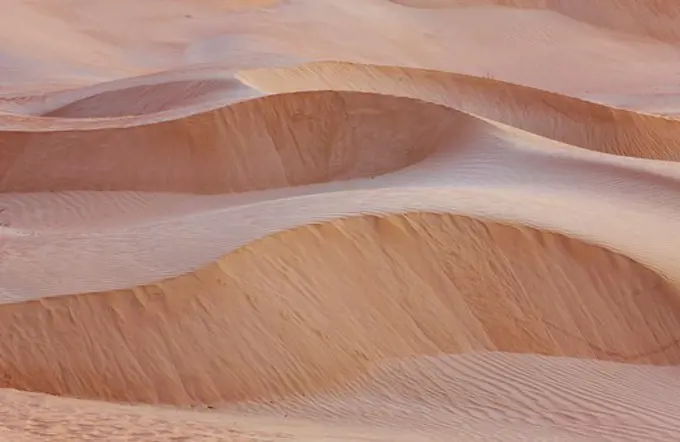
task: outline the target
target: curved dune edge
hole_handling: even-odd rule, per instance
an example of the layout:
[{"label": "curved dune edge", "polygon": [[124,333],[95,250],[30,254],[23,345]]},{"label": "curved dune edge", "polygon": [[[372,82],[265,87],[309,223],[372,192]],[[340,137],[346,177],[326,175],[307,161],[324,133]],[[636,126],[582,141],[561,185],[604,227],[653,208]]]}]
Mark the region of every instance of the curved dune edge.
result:
[{"label": "curved dune edge", "polygon": [[[233,104],[202,112],[198,110],[223,105],[224,101],[209,102],[197,98],[200,104],[182,107],[141,116],[148,119],[172,111],[192,114],[173,120],[126,127],[72,132],[61,126],[42,126],[46,132],[0,132],[0,140],[5,147],[0,165],[0,192],[27,192],[79,190],[127,190],[205,193],[227,193],[313,183],[340,178],[379,174],[419,160],[450,130],[458,117],[437,106],[443,106],[483,117],[574,146],[624,156],[677,161],[680,154],[680,121],[620,110],[492,80],[420,70],[338,63],[315,63],[296,68],[240,72],[239,77],[244,83],[275,93],[267,96],[238,82],[251,92],[238,92],[227,100]],[[399,152],[394,165],[385,164],[355,175],[350,169],[377,162],[360,160],[361,152],[389,163],[390,157],[375,149],[397,143]],[[62,106],[62,112],[80,112],[110,102],[104,98],[114,91],[122,101],[125,91],[113,90]],[[150,87],[150,98],[165,86],[140,84],[126,90]],[[159,109],[165,102],[139,101],[141,107],[154,106]],[[245,184],[244,170],[256,175]],[[425,139],[422,154],[414,145]],[[319,143],[331,147],[313,152]],[[154,164],[142,172],[139,164]],[[350,155],[340,152],[351,148]],[[85,122],[99,120],[74,119]],[[278,166],[276,156],[282,157]]]},{"label": "curved dune edge", "polygon": [[228,441],[295,440],[390,441],[470,441],[581,440],[664,441],[680,433],[679,410],[674,398],[679,394],[678,369],[524,355],[488,353],[394,361],[376,366],[367,377],[336,393],[271,403],[248,404],[217,410],[193,411],[144,406],[132,406],[57,397],[0,389],[0,415],[3,421],[0,437],[18,442],[89,439],[164,441],[172,437],[198,441],[224,440]]},{"label": "curved dune edge", "polygon": [[486,78],[460,74],[392,66],[383,66],[331,61],[309,63],[294,67],[244,70],[235,75],[245,84],[270,94],[277,94],[295,91],[330,90],[370,92],[413,98],[442,105],[502,123],[574,146],[610,154],[670,161],[680,161],[680,120],[617,108],[528,87]]},{"label": "curved dune edge", "polygon": [[680,300],[678,289],[630,259],[555,234],[452,216],[413,214],[383,218],[362,217],[293,230],[256,242],[191,274],[126,290],[59,297],[0,306],[0,386],[99,400],[189,405],[263,399],[294,394],[310,394],[360,376],[372,364],[386,358],[484,351],[506,351],[649,364],[677,364],[680,360]]},{"label": "curved dune edge", "polygon": [[[7,126],[5,130],[30,130],[31,125],[42,124],[43,130],[60,130],[60,124],[66,124],[68,129],[74,125],[67,120],[75,118],[102,120],[110,123],[115,127],[116,118],[121,118],[123,123],[135,118],[141,118],[183,108],[199,109],[217,102],[223,105],[249,98],[256,98],[261,95],[234,78],[235,70],[225,66],[211,66],[179,69],[109,81],[88,86],[42,94],[0,99],[0,108],[16,117],[22,116],[27,127],[18,127]],[[91,124],[90,120],[82,123]]]},{"label": "curved dune edge", "polygon": [[[139,116],[157,113],[175,108],[187,107],[193,104],[217,99],[234,101],[258,97],[256,93],[245,88],[237,80],[216,78],[201,80],[180,80],[172,81],[161,84],[132,86],[125,89],[101,93],[96,96],[81,99],[57,108],[43,114],[44,117],[65,118],[111,118],[116,117]],[[102,102],[106,103],[105,107]]]},{"label": "curved dune edge", "polygon": [[[228,195],[175,195],[138,192],[89,192],[0,195],[5,238],[0,251],[0,301],[6,303],[59,295],[126,288],[188,273],[258,238],[302,225],[362,214],[383,214],[422,211],[459,214],[513,224],[523,224],[566,235],[616,251],[660,273],[675,283],[680,282],[680,268],[675,255],[680,246],[674,222],[680,215],[680,179],[676,163],[627,158],[568,148],[564,144],[458,113],[454,136],[418,163],[397,171],[373,177]],[[90,262],[100,263],[97,269],[81,264]],[[58,208],[45,217],[45,208]],[[176,250],[184,251],[178,260]]]},{"label": "curved dune edge", "polygon": [[85,87],[26,97],[19,100],[8,100],[3,106],[4,113],[0,116],[0,131],[34,133],[71,132],[123,129],[174,121],[221,109],[242,102],[262,98],[264,94],[243,84],[233,76],[234,69],[202,68],[166,72],[127,78]]},{"label": "curved dune edge", "polygon": [[410,99],[352,92],[317,91],[277,95],[246,101],[213,111],[170,122],[135,127],[95,131],[31,133],[11,132],[0,133],[0,138],[7,146],[3,153],[5,161],[0,164],[0,192],[26,192],[80,190],[123,190],[204,193],[233,193],[378,175],[405,167],[424,158],[455,130],[459,113],[441,106]]},{"label": "curved dune edge", "polygon": [[[111,130],[166,123],[194,117],[201,113],[220,112],[223,108],[271,94],[322,91],[362,92],[419,99],[480,116],[579,147],[619,155],[676,161],[680,158],[680,120],[617,108],[498,80],[467,75],[394,66],[384,66],[332,61],[319,61],[291,67],[242,70],[233,77],[216,68],[190,70],[142,76],[49,95],[39,103],[26,104],[24,112],[44,114],[48,117],[15,114],[1,115],[0,126],[6,132],[57,132]],[[174,91],[182,84],[189,84],[189,90]],[[134,94],[134,100],[129,100],[129,94]],[[46,145],[54,143],[47,138]],[[166,90],[173,91],[171,98]]]}]

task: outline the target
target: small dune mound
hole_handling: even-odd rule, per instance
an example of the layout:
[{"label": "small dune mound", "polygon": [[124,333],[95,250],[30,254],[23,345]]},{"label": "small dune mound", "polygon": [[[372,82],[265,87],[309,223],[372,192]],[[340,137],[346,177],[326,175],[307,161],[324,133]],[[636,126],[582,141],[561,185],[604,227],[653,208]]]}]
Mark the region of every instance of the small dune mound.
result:
[{"label": "small dune mound", "polygon": [[446,215],[413,214],[383,218],[360,217],[292,230],[256,242],[196,272],[128,290],[68,296],[0,306],[0,369],[3,387],[103,400],[177,404],[229,402],[308,393],[335,386],[364,373],[368,366],[385,358],[495,350],[649,364],[671,364],[680,361],[677,331],[680,326],[678,291],[652,272],[626,258],[555,234]]},{"label": "small dune mound", "polygon": [[457,113],[444,107],[407,98],[400,98],[367,93],[320,91],[285,94],[246,101],[223,108],[171,121],[140,126],[86,131],[20,132],[0,132],[0,141],[5,147],[3,154],[7,160],[0,164],[0,192],[24,192],[82,190],[132,190],[215,194],[268,189],[379,175],[405,167],[423,159],[456,129]]}]

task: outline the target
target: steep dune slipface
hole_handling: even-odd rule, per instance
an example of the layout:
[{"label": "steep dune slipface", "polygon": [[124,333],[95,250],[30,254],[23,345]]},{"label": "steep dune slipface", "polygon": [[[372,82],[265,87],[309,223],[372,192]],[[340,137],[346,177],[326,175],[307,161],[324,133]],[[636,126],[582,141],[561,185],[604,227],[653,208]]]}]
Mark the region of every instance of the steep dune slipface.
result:
[{"label": "steep dune slipface", "polygon": [[624,257],[556,235],[451,216],[415,214],[388,218],[358,218],[295,230],[259,241],[192,274],[129,290],[62,297],[0,306],[0,369],[5,375],[1,386],[95,399],[156,403],[189,404],[258,399],[287,394],[307,394],[359,375],[368,365],[384,358],[494,350],[653,364],[677,363],[680,356],[676,333],[680,322],[677,291],[653,273]]},{"label": "steep dune slipface", "polygon": [[332,62],[317,62],[289,68],[240,71],[236,76],[247,84],[268,93],[280,93],[303,90],[349,90],[409,97],[440,104],[499,122],[571,145],[610,154],[673,161],[680,161],[680,121],[614,108],[557,94],[491,79],[443,72],[395,67]]},{"label": "steep dune slipface", "polygon": [[231,106],[174,120],[131,127],[81,131],[55,129],[48,132],[0,132],[3,159],[0,171],[0,190],[4,192],[21,192],[83,190],[128,190],[203,193],[231,193],[378,175],[413,164],[428,155],[450,131],[455,130],[455,113],[441,106],[402,98],[359,93],[326,91],[279,95],[238,103]]}]

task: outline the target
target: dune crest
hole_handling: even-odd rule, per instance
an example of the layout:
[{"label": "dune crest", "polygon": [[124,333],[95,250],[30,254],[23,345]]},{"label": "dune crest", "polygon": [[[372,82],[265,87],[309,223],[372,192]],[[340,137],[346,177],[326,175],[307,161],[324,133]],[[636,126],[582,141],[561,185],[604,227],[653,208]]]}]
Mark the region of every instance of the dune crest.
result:
[{"label": "dune crest", "polygon": [[370,441],[679,440],[680,246],[680,99],[680,6],[672,0],[273,0],[119,1],[115,5],[81,0],[0,0],[7,13],[0,15],[0,441],[81,440]]},{"label": "dune crest", "polygon": [[278,69],[258,69],[242,71],[236,75],[243,82],[267,93],[280,93],[302,90],[348,90],[380,93],[414,98],[442,105],[496,121],[572,145],[605,153],[642,158],[676,161],[680,160],[680,124],[677,120],[620,109],[544,91],[487,78],[392,66],[363,65],[354,63],[317,62],[294,67]]}]

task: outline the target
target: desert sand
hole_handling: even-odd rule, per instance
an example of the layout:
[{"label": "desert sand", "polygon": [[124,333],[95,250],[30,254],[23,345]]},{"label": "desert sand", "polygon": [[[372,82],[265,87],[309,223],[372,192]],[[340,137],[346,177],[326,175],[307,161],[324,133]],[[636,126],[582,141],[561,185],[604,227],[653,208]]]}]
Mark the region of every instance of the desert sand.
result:
[{"label": "desert sand", "polygon": [[590,441],[679,441],[680,437],[680,114],[680,3],[672,0],[120,0],[0,0],[0,309],[0,440],[13,441]]}]

